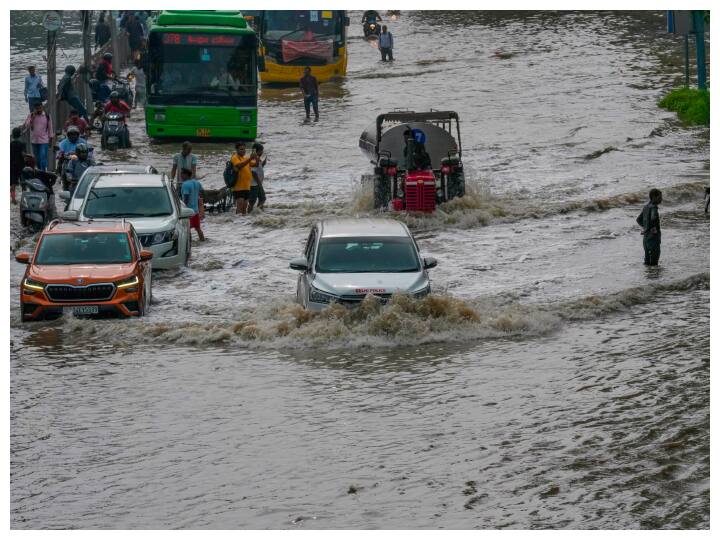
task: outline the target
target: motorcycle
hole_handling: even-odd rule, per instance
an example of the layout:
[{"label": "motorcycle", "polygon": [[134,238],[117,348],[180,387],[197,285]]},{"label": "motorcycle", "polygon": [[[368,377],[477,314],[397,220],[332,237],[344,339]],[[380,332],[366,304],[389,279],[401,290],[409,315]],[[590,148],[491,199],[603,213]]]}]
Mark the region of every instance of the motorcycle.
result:
[{"label": "motorcycle", "polygon": [[129,81],[123,81],[119,79],[114,79],[110,81],[110,85],[105,84],[96,79],[92,79],[88,81],[91,90],[92,100],[95,102],[105,103],[109,98],[110,94],[114,91],[118,92],[120,99],[128,103],[132,103],[134,100],[134,85]]},{"label": "motorcycle", "polygon": [[23,189],[20,202],[20,217],[22,226],[29,226],[35,231],[40,230],[55,217],[55,201],[52,189],[38,178],[27,179],[20,181]]},{"label": "motorcycle", "polygon": [[364,35],[365,39],[376,38],[380,35],[381,31],[380,25],[373,19],[365,22],[363,27]]},{"label": "motorcycle", "polygon": [[124,115],[118,112],[109,112],[104,117],[101,139],[101,145],[102,149],[112,150],[116,150],[120,148],[130,148],[131,144],[129,134]]}]

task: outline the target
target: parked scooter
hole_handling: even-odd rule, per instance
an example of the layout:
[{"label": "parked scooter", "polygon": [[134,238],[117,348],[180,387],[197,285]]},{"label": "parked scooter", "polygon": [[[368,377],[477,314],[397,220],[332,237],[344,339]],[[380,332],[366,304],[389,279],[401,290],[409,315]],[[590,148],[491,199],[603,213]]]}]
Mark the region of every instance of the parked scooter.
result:
[{"label": "parked scooter", "polygon": [[22,226],[29,226],[36,231],[40,230],[55,217],[56,212],[54,195],[51,187],[55,182],[54,178],[48,185],[40,179],[35,177],[35,170],[27,166],[23,171],[22,176],[21,185],[23,190],[21,195],[20,206],[20,218]]}]

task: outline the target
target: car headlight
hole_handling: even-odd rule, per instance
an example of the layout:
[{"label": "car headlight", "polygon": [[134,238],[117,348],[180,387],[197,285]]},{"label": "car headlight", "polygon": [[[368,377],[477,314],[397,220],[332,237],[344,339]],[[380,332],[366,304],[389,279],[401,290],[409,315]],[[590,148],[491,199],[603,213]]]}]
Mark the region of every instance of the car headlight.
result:
[{"label": "car headlight", "polygon": [[157,232],[153,234],[151,240],[150,245],[160,244],[169,242],[177,238],[177,232],[174,228],[166,231]]},{"label": "car headlight", "polygon": [[28,289],[36,291],[44,291],[45,285],[44,283],[43,283],[26,278],[23,283],[23,286]]},{"label": "car headlight", "polygon": [[419,299],[424,297],[431,293],[431,287],[429,283],[427,283],[429,284],[425,287],[416,291],[414,291],[411,293],[414,298]]},{"label": "car headlight", "polygon": [[310,295],[309,299],[311,302],[327,304],[337,301],[338,297],[334,295],[325,292],[317,289],[311,285],[310,290]]},{"label": "car headlight", "polygon": [[122,289],[135,286],[139,284],[139,278],[135,275],[117,282],[115,284],[118,289]]},{"label": "car headlight", "polygon": [[164,122],[166,119],[166,115],[163,113],[155,113],[154,116],[154,120],[157,121]]}]

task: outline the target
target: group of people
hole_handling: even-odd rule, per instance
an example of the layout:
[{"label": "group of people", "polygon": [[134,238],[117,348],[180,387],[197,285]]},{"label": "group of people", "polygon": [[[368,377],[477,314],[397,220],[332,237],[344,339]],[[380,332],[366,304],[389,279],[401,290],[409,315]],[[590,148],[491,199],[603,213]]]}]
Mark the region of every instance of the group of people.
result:
[{"label": "group of people", "polygon": [[[264,147],[259,141],[252,144],[250,155],[246,157],[247,147],[245,141],[240,141],[235,144],[235,149],[228,163],[232,176],[232,182],[230,188],[235,206],[236,214],[246,215],[252,212],[256,205],[259,209],[263,210],[266,202],[266,194],[264,188],[264,169],[268,159],[264,154]],[[205,237],[201,227],[201,221],[204,214],[204,189],[197,176],[198,157],[192,152],[192,144],[186,140],[182,145],[181,151],[173,156],[172,166],[170,176],[176,184],[176,189],[187,206],[195,211],[195,215],[190,219],[190,226],[197,231],[200,241],[204,241]]]},{"label": "group of people", "polygon": [[[381,61],[385,62],[394,60],[393,54],[394,42],[392,33],[388,31],[387,25],[382,25],[381,32],[378,36],[378,45],[381,55]],[[381,22],[382,18],[376,10],[368,10],[363,13],[362,24],[368,23],[366,24]]]}]

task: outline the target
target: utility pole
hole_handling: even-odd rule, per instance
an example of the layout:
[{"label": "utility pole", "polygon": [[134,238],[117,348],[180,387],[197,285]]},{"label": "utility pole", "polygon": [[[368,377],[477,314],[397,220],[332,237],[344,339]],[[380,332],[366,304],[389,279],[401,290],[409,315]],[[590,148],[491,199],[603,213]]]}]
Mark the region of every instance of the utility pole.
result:
[{"label": "utility pole", "polygon": [[698,88],[701,90],[707,90],[707,85],[706,59],[705,52],[705,39],[704,41],[705,26],[703,12],[699,10],[692,10],[693,26],[696,39],[697,67]]},{"label": "utility pole", "polygon": [[88,87],[89,74],[92,71],[91,60],[92,55],[91,50],[91,21],[93,12],[88,10],[81,11],[82,19],[82,34],[83,56],[83,66],[84,68],[78,78],[81,88],[81,96],[83,97],[84,105],[88,111],[92,110],[92,101]]},{"label": "utility pole", "polygon": [[120,61],[118,49],[118,29],[117,29],[115,16],[110,9],[108,12],[109,23],[111,35],[111,46],[113,58],[113,71],[118,72],[120,65]]},{"label": "utility pole", "polygon": [[[47,81],[48,99],[47,103],[48,113],[55,129],[60,125],[57,111],[56,80],[56,43],[57,31],[48,31],[47,36]],[[48,146],[48,169],[53,172],[55,168],[54,135]]]}]

